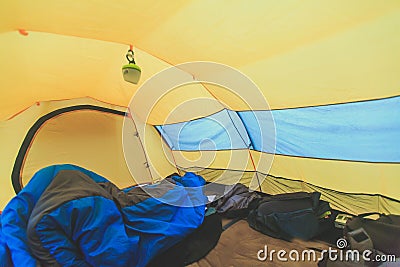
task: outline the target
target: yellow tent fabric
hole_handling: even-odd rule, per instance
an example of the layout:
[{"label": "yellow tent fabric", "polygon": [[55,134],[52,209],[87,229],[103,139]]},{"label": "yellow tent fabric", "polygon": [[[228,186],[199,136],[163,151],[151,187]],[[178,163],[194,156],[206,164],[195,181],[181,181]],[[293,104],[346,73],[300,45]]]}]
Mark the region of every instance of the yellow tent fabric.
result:
[{"label": "yellow tent fabric", "polygon": [[[213,61],[237,68],[255,82],[267,100],[271,109],[280,109],[350,102],[395,96],[399,95],[400,49],[400,1],[369,1],[361,0],[321,2],[317,0],[257,1],[250,3],[243,1],[83,1],[17,1],[5,0],[0,2],[0,54],[1,66],[0,142],[1,210],[14,194],[11,182],[11,175],[15,161],[26,134],[38,119],[55,110],[76,105],[95,105],[125,112],[132,97],[145,81],[165,68],[189,61]],[[46,122],[37,133],[26,157],[21,175],[22,183],[26,183],[34,172],[49,164],[70,163],[81,165],[110,178],[121,186],[148,181],[155,181],[172,172],[180,171],[176,167],[191,168],[189,158],[199,158],[198,152],[179,152],[170,150],[153,126],[205,117],[227,108],[238,111],[247,110],[249,106],[222,87],[210,84],[193,84],[181,87],[163,96],[150,113],[146,122],[140,108],[131,111],[141,139],[152,140],[144,144],[131,145],[142,150],[140,157],[152,163],[131,177],[122,154],[121,117],[94,111],[83,110],[58,116]],[[369,211],[400,213],[399,169],[399,163],[372,163],[300,158],[281,155],[275,156],[271,169],[265,159],[269,154],[255,151],[220,151],[213,153],[211,161],[203,161],[209,170],[199,171],[209,180],[215,179],[219,169],[234,168],[243,165],[244,170],[270,174],[261,187],[271,193],[304,190],[318,190],[337,207],[355,213]],[[136,61],[143,71],[139,85],[126,84],[121,75],[121,66],[126,63],[125,54],[130,44],[134,45]],[[237,166],[227,160],[232,152],[242,161]],[[176,107],[191,100],[191,107],[173,112]],[[252,184],[252,173],[244,173],[244,183]],[[67,129],[78,129],[81,134],[75,136]],[[85,152],[73,153],[84,146]],[[255,165],[250,161],[249,154],[254,158]],[[207,151],[202,154],[207,159]]]}]

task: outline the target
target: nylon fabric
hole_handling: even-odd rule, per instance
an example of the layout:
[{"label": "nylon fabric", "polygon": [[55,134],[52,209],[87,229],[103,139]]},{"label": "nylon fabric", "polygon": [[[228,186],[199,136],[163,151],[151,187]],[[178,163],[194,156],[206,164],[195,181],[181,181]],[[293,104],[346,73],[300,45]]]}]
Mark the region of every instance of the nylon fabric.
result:
[{"label": "nylon fabric", "polygon": [[[198,205],[206,199],[199,186],[204,185],[204,179],[192,173],[188,173],[182,177],[174,175],[157,184],[150,186],[149,190],[161,193],[160,198],[149,197],[145,195],[141,198],[135,197],[132,202],[124,201],[118,202],[118,195],[122,194],[129,198],[129,191],[136,190],[135,187],[124,191],[118,191],[106,186],[109,181],[94,173],[77,166],[69,165],[50,166],[39,171],[13,200],[7,206],[2,215],[3,232],[15,266],[36,266],[36,256],[45,264],[67,266],[145,266],[152,257],[178,242],[198,227],[203,222],[205,205]],[[165,204],[166,199],[173,202],[177,206]]]}]

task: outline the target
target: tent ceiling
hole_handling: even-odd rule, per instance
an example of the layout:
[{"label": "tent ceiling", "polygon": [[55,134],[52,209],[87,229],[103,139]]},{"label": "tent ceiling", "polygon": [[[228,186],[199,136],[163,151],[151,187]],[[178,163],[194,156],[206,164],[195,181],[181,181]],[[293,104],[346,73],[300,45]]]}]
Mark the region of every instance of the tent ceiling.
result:
[{"label": "tent ceiling", "polygon": [[[124,83],[120,74],[120,65],[124,63],[124,54],[131,43],[137,48],[137,61],[144,71],[142,81],[169,65],[198,60],[219,62],[238,68],[255,81],[266,97],[272,109],[316,105],[386,97],[398,94],[398,82],[397,75],[400,70],[400,39],[396,31],[400,25],[400,1],[332,1],[328,3],[319,1],[261,1],[251,6],[243,1],[218,2],[212,1],[87,1],[76,3],[69,1],[10,1],[1,2],[0,14],[2,18],[0,40],[2,44],[1,61],[11,64],[2,68],[1,88],[13,88],[14,92],[2,98],[8,102],[0,111],[1,119],[7,118],[38,100],[60,99],[90,96],[119,105],[126,105],[137,87]],[[27,36],[18,36],[16,29],[24,29],[31,33]],[[20,95],[18,102],[12,100],[16,94]],[[22,63],[25,68],[22,74],[20,70]],[[229,103],[235,108],[241,104]],[[158,119],[151,123],[163,121]]]},{"label": "tent ceiling", "polygon": [[138,47],[155,56],[174,64],[195,60],[218,60],[235,67],[247,65],[253,62],[287,53],[297,47],[309,44],[372,21],[400,7],[399,1],[387,1],[380,3],[373,1],[332,1],[328,3],[316,0],[308,1],[287,1],[283,2],[263,1],[250,5],[244,1],[176,1],[131,1],[127,0],[110,2],[102,0],[71,3],[70,1],[44,1],[36,2],[19,0],[21,1],[3,1],[3,15],[8,14],[2,30],[7,31],[22,28],[27,30],[53,33],[127,44],[133,43]]}]

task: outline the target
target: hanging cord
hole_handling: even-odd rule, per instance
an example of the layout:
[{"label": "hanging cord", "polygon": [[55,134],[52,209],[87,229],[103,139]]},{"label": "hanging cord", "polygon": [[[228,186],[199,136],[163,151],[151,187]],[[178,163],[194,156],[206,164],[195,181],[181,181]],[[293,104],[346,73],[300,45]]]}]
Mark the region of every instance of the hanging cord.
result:
[{"label": "hanging cord", "polygon": [[130,49],[128,51],[126,55],[127,61],[128,59],[129,64],[134,63],[132,64],[136,64],[134,58],[133,45],[130,45]]}]

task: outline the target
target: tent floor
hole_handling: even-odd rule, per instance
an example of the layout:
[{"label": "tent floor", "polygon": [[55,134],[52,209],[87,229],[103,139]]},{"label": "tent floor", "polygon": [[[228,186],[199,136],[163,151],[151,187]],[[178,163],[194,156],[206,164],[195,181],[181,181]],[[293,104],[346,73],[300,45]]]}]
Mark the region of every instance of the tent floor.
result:
[{"label": "tent floor", "polygon": [[[215,248],[205,257],[199,261],[190,265],[192,267],[205,267],[228,266],[289,266],[317,266],[318,260],[321,254],[319,251],[327,249],[329,245],[321,241],[312,241],[294,240],[290,242],[270,237],[252,229],[245,220],[241,220],[230,227],[222,233],[219,241]],[[273,255],[273,261],[269,258],[264,261],[259,260],[257,256],[258,251],[265,249],[265,244],[269,254],[272,249],[276,251]],[[309,261],[306,253],[305,255],[305,262],[302,258],[302,251],[311,249],[315,251],[316,259]],[[299,261],[290,260],[289,254],[293,249],[299,252]],[[283,256],[289,261],[279,261],[277,257],[277,251],[284,250],[287,253]],[[227,221],[223,221],[224,226]],[[265,256],[264,252],[261,256]],[[295,257],[295,254],[290,254]]]}]

